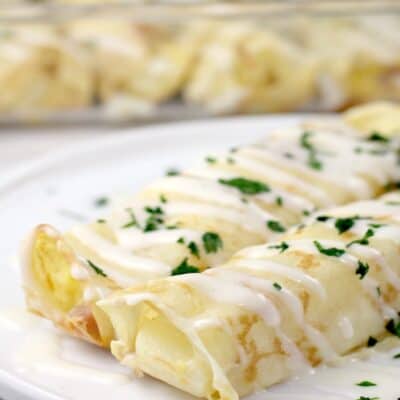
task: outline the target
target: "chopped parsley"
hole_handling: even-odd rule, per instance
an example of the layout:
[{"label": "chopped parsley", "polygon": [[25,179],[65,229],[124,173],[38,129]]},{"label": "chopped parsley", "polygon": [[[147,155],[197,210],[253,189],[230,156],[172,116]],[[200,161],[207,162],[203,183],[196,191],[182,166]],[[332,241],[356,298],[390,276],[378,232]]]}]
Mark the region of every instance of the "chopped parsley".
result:
[{"label": "chopped parsley", "polygon": [[312,143],[310,141],[310,137],[314,134],[310,132],[304,132],[300,138],[300,143],[302,147],[308,151],[308,166],[313,169],[318,170],[322,170],[323,166],[322,162],[318,159],[316,154],[316,150]]},{"label": "chopped parsley", "polygon": [[277,196],[275,200],[276,205],[281,206],[283,206],[283,198],[281,196]]},{"label": "chopped parsley", "polygon": [[167,203],[168,200],[167,199],[165,195],[163,194],[161,194],[160,197],[160,202],[164,204]]},{"label": "chopped parsley", "polygon": [[320,222],[324,222],[328,221],[331,217],[323,215],[319,216],[315,219]]},{"label": "chopped parsley", "polygon": [[182,244],[186,243],[185,242],[184,238],[182,237],[180,237],[177,241],[177,243]]},{"label": "chopped parsley", "polygon": [[376,229],[380,228],[386,225],[382,224],[374,223],[371,223],[367,225],[370,227]]},{"label": "chopped parsley", "polygon": [[400,204],[400,202],[398,201],[388,201],[384,203],[387,205],[395,206],[399,206]]},{"label": "chopped parsley", "polygon": [[302,213],[304,216],[308,216],[312,213],[310,211],[305,209],[305,210],[302,211]]},{"label": "chopped parsley", "polygon": [[199,250],[197,244],[193,241],[191,241],[187,246],[191,253],[193,255],[199,258]]},{"label": "chopped parsley", "polygon": [[106,220],[104,219],[98,219],[97,222],[98,223],[102,224],[106,223]]},{"label": "chopped parsley", "polygon": [[316,241],[313,241],[314,244],[320,253],[328,256],[335,257],[340,257],[346,252],[344,251],[346,250],[333,247],[331,248],[324,248],[320,242],[315,240]]},{"label": "chopped parsley", "polygon": [[381,289],[378,285],[376,288],[376,289],[378,297],[381,297]]},{"label": "chopped parsley", "polygon": [[129,214],[131,219],[126,224],[121,227],[124,229],[134,227],[140,227],[136,218],[134,214],[132,209],[131,208],[127,208],[126,210]]},{"label": "chopped parsley", "polygon": [[400,322],[395,322],[394,319],[390,319],[386,325],[386,330],[390,333],[398,337],[400,337]]},{"label": "chopped parsley", "polygon": [[176,176],[180,174],[180,171],[178,169],[174,168],[171,168],[166,171],[166,176]]},{"label": "chopped parsley", "polygon": [[278,232],[285,232],[286,230],[286,228],[278,221],[274,220],[271,220],[267,221],[267,226],[271,231]]},{"label": "chopped parsley", "polygon": [[377,386],[377,384],[370,381],[362,381],[358,383],[355,385],[362,387],[372,387]]},{"label": "chopped parsley", "polygon": [[96,199],[94,203],[96,207],[103,207],[108,205],[110,200],[109,199],[109,198],[104,196]]},{"label": "chopped parsley", "polygon": [[357,400],[380,400],[380,398],[379,397],[375,397],[371,398],[371,397],[360,396]]},{"label": "chopped parsley", "polygon": [[367,343],[367,347],[374,347],[378,342],[379,341],[375,338],[371,336],[368,339]]},{"label": "chopped parsley", "polygon": [[198,267],[188,264],[188,258],[185,258],[180,264],[171,271],[171,275],[180,275],[190,273],[199,273],[200,271]]},{"label": "chopped parsley", "polygon": [[161,217],[164,213],[161,207],[148,207],[148,206],[144,208],[145,210],[149,215],[149,216],[146,220],[143,232],[147,233],[148,232],[154,231],[160,228],[160,225],[164,223],[164,221]]},{"label": "chopped parsley", "polygon": [[89,260],[87,260],[88,265],[95,271],[95,273],[103,277],[107,277],[107,274],[99,267]]},{"label": "chopped parsley", "polygon": [[289,247],[289,245],[285,242],[284,241],[276,245],[271,245],[267,247],[270,249],[275,249],[280,250],[280,253],[282,253],[288,249]]},{"label": "chopped parsley", "polygon": [[245,194],[253,195],[270,191],[269,186],[261,182],[240,177],[229,179],[219,179],[219,183],[236,188],[240,191]]},{"label": "chopped parsley", "polygon": [[369,270],[369,265],[366,263],[364,263],[359,260],[358,262],[358,266],[355,272],[357,276],[358,275],[359,275],[359,279],[362,280],[368,272]]},{"label": "chopped parsley", "polygon": [[335,222],[335,227],[338,231],[340,235],[341,234],[347,231],[352,228],[355,222],[355,218],[338,218]]},{"label": "chopped parsley", "polygon": [[394,355],[393,358],[394,359],[400,359],[400,353],[398,353]]},{"label": "chopped parsley", "polygon": [[368,239],[375,235],[373,230],[369,228],[361,239],[358,239],[351,242],[346,245],[346,247],[349,247],[353,245],[354,244],[367,245],[369,244],[369,240]]},{"label": "chopped parsley", "polygon": [[203,234],[202,239],[203,243],[206,253],[214,253],[223,248],[223,242],[219,235],[217,233],[211,232],[207,232]]},{"label": "chopped parsley", "polygon": [[275,283],[274,281],[273,286],[276,290],[280,291],[282,290],[282,286],[276,282]]},{"label": "chopped parsley", "polygon": [[389,139],[384,136],[380,133],[376,131],[375,131],[370,134],[370,136],[366,139],[369,141],[381,142],[385,143],[389,142]]},{"label": "chopped parsley", "polygon": [[213,157],[208,156],[208,157],[205,158],[205,161],[210,164],[215,164],[217,161],[217,159]]}]

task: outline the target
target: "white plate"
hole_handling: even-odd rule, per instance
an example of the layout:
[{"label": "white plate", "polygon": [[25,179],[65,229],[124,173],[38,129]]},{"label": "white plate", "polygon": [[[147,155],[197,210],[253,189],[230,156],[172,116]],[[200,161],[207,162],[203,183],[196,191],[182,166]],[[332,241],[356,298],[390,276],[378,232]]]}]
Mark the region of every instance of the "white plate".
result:
[{"label": "white plate", "polygon": [[[149,378],[135,379],[106,352],[65,336],[56,330],[48,323],[23,313],[23,298],[20,283],[17,257],[19,244],[28,231],[38,223],[46,222],[64,229],[81,220],[97,218],[105,210],[94,207],[94,200],[103,195],[132,193],[144,184],[161,175],[170,167],[178,168],[191,165],[202,156],[209,155],[241,143],[250,142],[265,134],[268,130],[297,122],[299,117],[294,117],[238,118],[192,123],[182,123],[142,128],[130,132],[125,131],[95,142],[85,143],[29,165],[0,178],[0,264],[2,268],[0,283],[0,394],[5,400],[26,399],[55,399],[142,400],[183,400],[191,397]],[[277,398],[289,388],[290,384],[256,396],[263,399]],[[297,390],[297,396],[285,394],[284,399],[304,399]],[[381,400],[395,400],[400,392],[381,398]],[[347,392],[353,398],[365,393],[358,390]],[[316,398],[325,393],[328,399],[348,397],[332,397],[326,392],[321,392]],[[377,395],[373,388],[365,394]],[[394,381],[385,383],[390,388]],[[351,378],[363,380],[366,376]]]}]

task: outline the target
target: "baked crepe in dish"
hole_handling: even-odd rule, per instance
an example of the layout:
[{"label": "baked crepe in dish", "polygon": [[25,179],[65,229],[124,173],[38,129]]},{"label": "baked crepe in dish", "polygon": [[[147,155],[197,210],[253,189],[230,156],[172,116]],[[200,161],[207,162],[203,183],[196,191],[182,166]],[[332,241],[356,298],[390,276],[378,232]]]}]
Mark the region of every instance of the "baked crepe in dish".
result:
[{"label": "baked crepe in dish", "polygon": [[17,27],[3,26],[0,30],[0,84],[2,89],[0,93],[0,112],[16,112],[33,113],[39,110],[61,110],[81,108],[90,104],[93,97],[93,82],[90,64],[85,51],[71,41],[57,34],[56,30],[45,26],[24,26]]},{"label": "baked crepe in dish", "polygon": [[272,133],[256,145],[244,146],[222,155],[209,155],[203,164],[180,174],[159,180],[122,204],[108,217],[88,225],[80,225],[63,234],[44,224],[35,229],[27,243],[23,258],[24,285],[29,309],[51,320],[71,333],[107,347],[108,339],[99,335],[91,310],[91,304],[118,288],[125,288],[147,280],[195,271],[222,264],[237,251],[247,246],[264,243],[294,224],[316,209],[361,199],[369,199],[383,192],[388,184],[398,181],[397,151],[394,143],[380,140],[364,140],[326,131],[305,131],[299,127]]},{"label": "baked crepe in dish", "polygon": [[392,332],[397,325],[400,306],[400,267],[398,261],[398,251],[400,239],[400,194],[396,193],[375,201],[362,202],[315,215],[274,242],[244,249],[238,253],[225,265],[197,274],[189,274],[151,281],[136,287],[116,292],[107,298],[97,302],[95,314],[100,330],[114,335],[110,350],[121,362],[139,373],[144,372],[194,395],[202,398],[232,400],[270,386],[287,378],[299,371],[329,361],[367,344],[369,337],[383,337],[386,328]]},{"label": "baked crepe in dish", "polygon": [[184,96],[190,102],[204,106],[209,111],[215,113],[260,112],[274,112],[300,109],[310,102],[315,92],[315,74],[316,64],[313,59],[292,42],[286,40],[276,33],[262,29],[254,24],[241,22],[229,23],[204,24],[203,44],[200,48],[195,65],[191,71],[190,77],[184,89]]}]

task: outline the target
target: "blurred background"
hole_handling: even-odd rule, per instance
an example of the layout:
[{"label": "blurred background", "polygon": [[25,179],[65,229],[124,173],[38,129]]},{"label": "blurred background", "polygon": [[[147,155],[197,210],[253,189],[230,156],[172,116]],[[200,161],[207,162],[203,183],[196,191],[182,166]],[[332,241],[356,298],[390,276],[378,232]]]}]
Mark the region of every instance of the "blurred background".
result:
[{"label": "blurred background", "polygon": [[374,100],[400,100],[400,2],[396,0],[274,0],[226,1],[188,0],[128,1],[64,0],[4,1],[0,3],[0,161],[0,167],[6,162],[24,160],[68,143],[104,132],[113,132],[116,126],[131,126],[148,123],[230,115],[300,112],[333,112]]}]

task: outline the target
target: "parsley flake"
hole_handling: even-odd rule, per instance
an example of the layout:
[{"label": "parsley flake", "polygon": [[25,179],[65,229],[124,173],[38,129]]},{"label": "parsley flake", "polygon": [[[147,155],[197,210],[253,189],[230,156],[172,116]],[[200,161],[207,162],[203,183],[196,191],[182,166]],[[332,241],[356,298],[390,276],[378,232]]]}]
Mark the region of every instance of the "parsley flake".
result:
[{"label": "parsley flake", "polygon": [[362,381],[358,383],[355,385],[362,387],[371,387],[376,386],[378,385],[370,381]]},{"label": "parsley flake", "polygon": [[355,240],[347,244],[346,247],[349,247],[353,245],[354,244],[367,245],[369,244],[369,240],[367,240],[373,236],[374,236],[374,232],[372,229],[368,229],[362,238],[360,239]]},{"label": "parsley flake", "polygon": [[322,170],[323,166],[323,165],[321,161],[317,159],[316,150],[312,143],[310,141],[310,137],[314,134],[311,132],[304,132],[300,138],[300,143],[302,147],[308,151],[308,162],[307,162],[309,167],[316,170]]},{"label": "parsley flake", "polygon": [[380,400],[380,398],[379,397],[375,397],[371,398],[371,397],[360,396],[357,400]]},{"label": "parsley flake", "polygon": [[95,273],[103,277],[107,277],[107,274],[99,267],[89,260],[87,260],[88,265],[95,271]]},{"label": "parsley flake", "polygon": [[314,244],[320,253],[328,256],[335,257],[340,257],[346,252],[344,251],[346,250],[333,247],[331,248],[324,248],[320,242],[315,240],[316,241],[313,241]]},{"label": "parsley flake", "polygon": [[374,347],[378,342],[379,341],[375,338],[371,336],[368,339],[367,343],[367,347]]},{"label": "parsley flake", "polygon": [[275,249],[280,250],[280,253],[282,253],[288,249],[289,247],[289,245],[285,242],[284,241],[276,245],[271,245],[267,247],[270,249]]},{"label": "parsley flake", "polygon": [[280,291],[282,290],[282,286],[276,282],[275,283],[274,281],[273,286],[276,290]]},{"label": "parsley flake", "polygon": [[126,210],[129,214],[131,219],[130,220],[130,221],[123,225],[122,228],[124,229],[134,227],[140,227],[133,211],[131,208],[127,208]]},{"label": "parsley flake", "polygon": [[394,355],[393,358],[394,359],[400,359],[400,353],[398,353]]},{"label": "parsley flake", "polygon": [[168,200],[167,199],[165,195],[163,194],[161,194],[160,197],[160,202],[164,204],[167,203]]},{"label": "parsley flake", "polygon": [[96,199],[94,203],[96,207],[104,207],[108,205],[110,200],[109,199],[109,198],[104,196]]},{"label": "parsley flake", "polygon": [[199,250],[197,244],[193,241],[191,241],[187,246],[190,251],[192,255],[196,256],[197,258],[201,257],[199,255]]},{"label": "parsley flake", "polygon": [[190,273],[199,273],[200,271],[198,267],[194,266],[188,264],[188,258],[185,258],[180,264],[171,271],[171,275],[180,275]]},{"label": "parsley flake", "polygon": [[371,135],[366,139],[369,141],[381,142],[385,143],[389,142],[389,139],[384,136],[380,133],[376,131],[375,131],[371,133]]},{"label": "parsley flake", "polygon": [[214,253],[223,248],[223,242],[219,235],[217,233],[211,232],[207,232],[203,234],[202,239],[205,250],[208,253]]},{"label": "parsley flake", "polygon": [[207,156],[209,157],[205,157],[207,158],[205,159],[207,163],[211,164],[215,164],[217,161],[217,159],[213,157]]},{"label": "parsley flake", "polygon": [[331,217],[323,215],[319,215],[321,216],[316,217],[316,220],[320,222],[324,222],[328,221]]},{"label": "parsley flake", "polygon": [[276,232],[280,232],[281,233],[286,231],[286,228],[278,221],[274,220],[270,220],[268,221],[267,222],[267,227],[272,231]]},{"label": "parsley flake", "polygon": [[398,337],[400,337],[400,322],[395,323],[394,319],[390,319],[386,325],[386,330],[390,333]]},{"label": "parsley flake", "polygon": [[253,195],[270,191],[269,186],[261,182],[240,177],[229,179],[219,179],[219,183],[236,188],[240,191],[245,194]]},{"label": "parsley flake", "polygon": [[359,279],[362,280],[368,272],[369,270],[369,265],[366,263],[362,263],[359,259],[358,264],[358,266],[355,272],[358,276],[359,274]]},{"label": "parsley flake", "polygon": [[355,218],[338,218],[335,222],[335,227],[338,231],[340,235],[341,234],[347,231],[352,228],[355,222]]},{"label": "parsley flake", "polygon": [[166,176],[175,176],[180,175],[180,171],[179,170],[174,168],[171,168],[166,171]]},{"label": "parsley flake", "polygon": [[182,244],[186,243],[185,242],[184,237],[180,237],[177,241],[177,243]]},{"label": "parsley flake", "polygon": [[283,206],[283,198],[281,196],[277,196],[275,200],[276,205],[281,206]]},{"label": "parsley flake", "polygon": [[102,224],[106,223],[106,220],[104,219],[98,219],[97,222],[98,223]]}]

